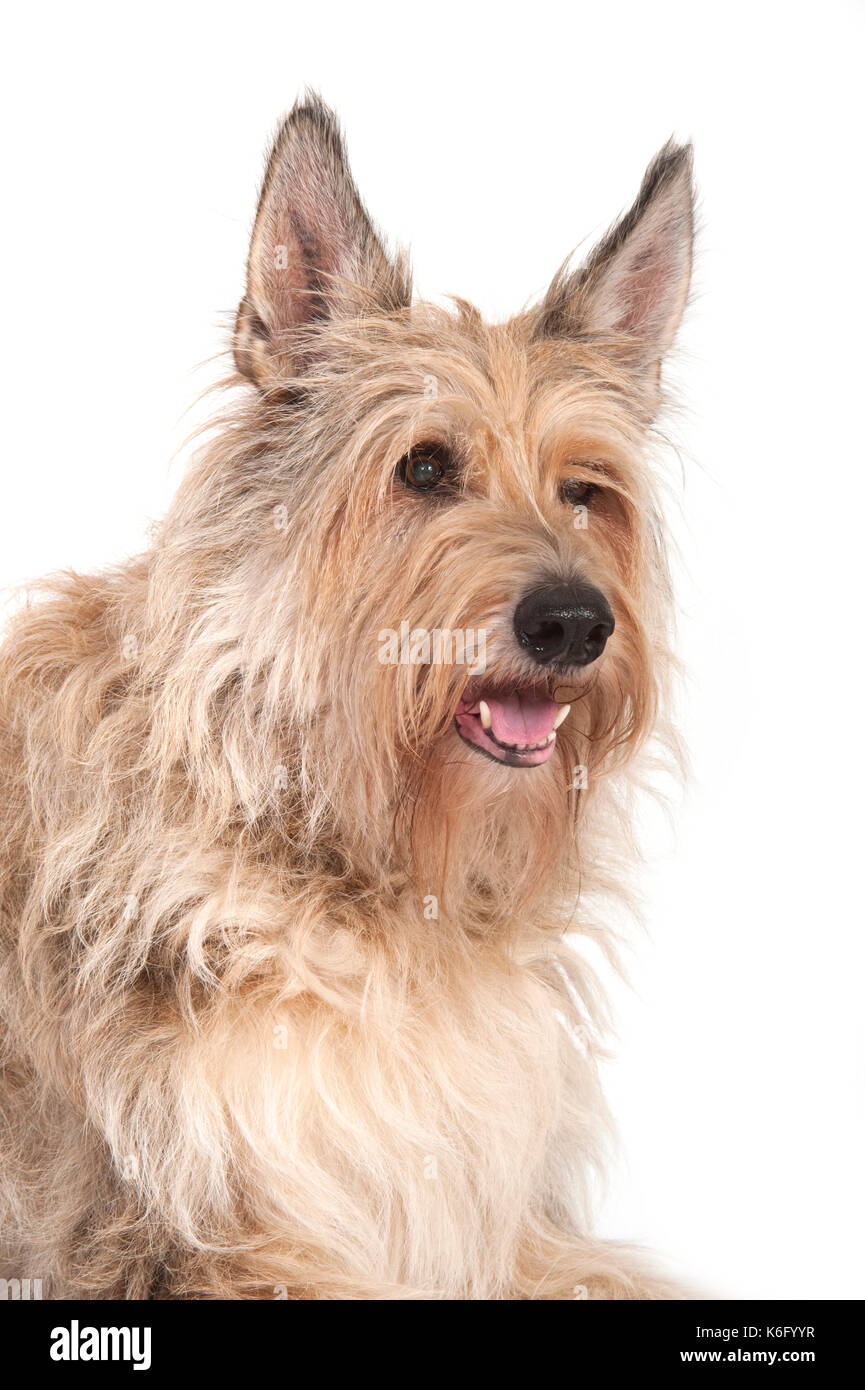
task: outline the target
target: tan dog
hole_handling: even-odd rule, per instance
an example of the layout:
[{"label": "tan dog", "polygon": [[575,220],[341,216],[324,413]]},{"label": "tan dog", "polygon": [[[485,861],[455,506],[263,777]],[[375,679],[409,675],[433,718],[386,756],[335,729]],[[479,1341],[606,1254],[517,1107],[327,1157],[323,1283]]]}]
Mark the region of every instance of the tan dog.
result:
[{"label": "tan dog", "polygon": [[562,937],[569,930],[604,941],[603,902],[622,888],[634,757],[654,728],[670,662],[662,530],[646,458],[660,397],[660,367],[687,299],[692,245],[691,151],[667,145],[650,166],[636,203],[577,271],[559,273],[541,305],[492,327],[461,300],[451,312],[412,300],[406,263],[387,255],[352,184],[335,118],[312,97],[282,124],[266,171],[233,348],[246,387],[192,467],[150,550],[109,574],[61,576],[14,621],[0,661],[3,859],[0,985],[3,1054],[0,1204],[4,1276],[42,1278],[47,1297],[667,1297],[674,1291],[629,1251],[592,1238],[590,1206],[608,1128],[595,1065],[604,1011],[591,970]]}]

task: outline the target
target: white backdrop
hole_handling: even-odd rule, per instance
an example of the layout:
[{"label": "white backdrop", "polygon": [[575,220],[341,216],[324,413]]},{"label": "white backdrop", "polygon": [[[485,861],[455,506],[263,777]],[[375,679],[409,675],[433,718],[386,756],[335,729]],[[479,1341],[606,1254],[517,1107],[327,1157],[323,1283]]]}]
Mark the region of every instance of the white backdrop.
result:
[{"label": "white backdrop", "polygon": [[647,1241],[718,1292],[746,1296],[863,1297],[863,1144],[862,681],[862,120],[863,8],[859,3],[591,4],[332,4],[252,3],[38,6],[7,15],[3,82],[2,341],[5,427],[0,582],[11,585],[58,566],[94,567],[136,550],[176,484],[182,440],[202,411],[186,409],[217,372],[228,320],[238,298],[263,151],[276,120],[306,83],[318,87],[345,120],[355,174],[374,215],[390,235],[411,243],[420,291],[465,293],[490,315],[508,314],[542,289],[567,251],[594,236],[634,196],[645,164],[670,133],[695,139],[702,221],[696,291],[674,372],[684,407],[673,423],[686,477],[676,529],[682,554],[682,654],[689,676],[683,715],[695,773],[672,833],[652,831],[655,861],[644,877],[648,935],[635,938],[632,994],[619,990],[620,1042],[608,1079],[626,1154],[603,1215],[605,1232]]}]

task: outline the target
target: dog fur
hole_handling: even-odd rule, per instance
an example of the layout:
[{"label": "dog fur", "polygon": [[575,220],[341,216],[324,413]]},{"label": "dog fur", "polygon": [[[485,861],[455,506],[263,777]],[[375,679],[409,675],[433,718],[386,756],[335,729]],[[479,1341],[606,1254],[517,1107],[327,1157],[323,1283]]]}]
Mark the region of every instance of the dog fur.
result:
[{"label": "dog fur", "polygon": [[[49,1297],[664,1298],[678,1293],[639,1253],[592,1236],[592,1207],[610,1130],[597,1076],[607,1009],[580,938],[612,950],[612,906],[625,890],[633,789],[663,729],[670,656],[670,593],[652,455],[662,364],[688,295],[693,215],[690,148],[666,145],[649,168],[637,201],[580,268],[560,271],[542,303],[493,326],[462,300],[449,310],[413,300],[406,257],[387,253],[354,188],[335,117],[311,96],[284,120],[267,165],[233,343],[236,388],[146,553],[108,573],[55,577],[14,618],[0,655],[0,762],[3,859],[0,928],[0,1275],[42,1278]],[[490,636],[486,682],[536,682],[538,670],[513,638],[513,608],[533,584],[578,576],[607,596],[616,625],[603,656],[583,670],[559,670],[549,689],[572,708],[543,767],[509,767],[468,749],[453,725],[468,675],[460,664],[384,664],[377,649],[381,629],[483,628]],[[396,466],[422,441],[448,454],[448,486],[434,499],[406,488]],[[595,489],[581,528],[563,490],[571,482]]]}]

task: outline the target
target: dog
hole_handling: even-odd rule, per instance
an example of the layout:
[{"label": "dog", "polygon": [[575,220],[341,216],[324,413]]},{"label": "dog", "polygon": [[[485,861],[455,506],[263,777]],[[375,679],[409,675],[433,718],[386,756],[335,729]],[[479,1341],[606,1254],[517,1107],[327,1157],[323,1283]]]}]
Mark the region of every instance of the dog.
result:
[{"label": "dog", "polygon": [[609,1121],[598,1079],[607,1008],[583,941],[612,950],[611,906],[625,890],[633,792],[648,752],[663,744],[671,657],[671,598],[654,453],[663,367],[689,293],[694,215],[691,147],[668,143],[649,166],[636,201],[577,268],[566,262],[541,300],[505,323],[488,325],[466,300],[445,308],[413,299],[406,253],[387,251],[352,182],[338,121],[317,95],[306,95],[280,126],[267,164],[233,336],[233,388],[146,552],[109,572],[49,579],[12,620],[0,656],[2,801],[0,1275],[41,1279],[50,1298],[645,1299],[682,1295],[642,1252],[593,1235],[594,1194],[608,1158]]}]

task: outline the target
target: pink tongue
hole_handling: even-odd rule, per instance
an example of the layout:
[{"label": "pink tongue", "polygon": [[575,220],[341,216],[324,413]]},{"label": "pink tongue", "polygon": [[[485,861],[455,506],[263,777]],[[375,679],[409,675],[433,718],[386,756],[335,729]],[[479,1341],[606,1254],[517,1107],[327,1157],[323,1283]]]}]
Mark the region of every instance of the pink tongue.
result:
[{"label": "pink tongue", "polygon": [[492,721],[492,733],[500,742],[508,744],[532,744],[543,743],[553,731],[553,726],[560,708],[559,703],[547,698],[540,698],[518,692],[504,697],[486,697]]}]

